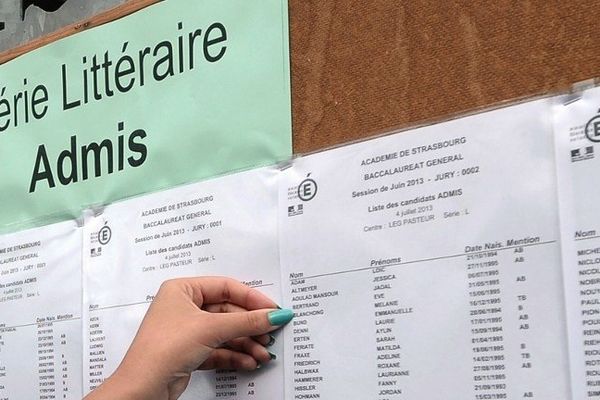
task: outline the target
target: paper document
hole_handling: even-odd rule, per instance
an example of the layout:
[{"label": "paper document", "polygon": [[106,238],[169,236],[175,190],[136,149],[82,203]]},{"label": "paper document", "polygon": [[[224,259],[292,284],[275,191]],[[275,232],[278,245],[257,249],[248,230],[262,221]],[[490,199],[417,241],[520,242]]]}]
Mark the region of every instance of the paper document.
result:
[{"label": "paper document", "polygon": [[[261,290],[277,302],[281,298],[277,235],[277,171],[273,169],[259,169],[117,203],[87,216],[84,237],[84,300],[85,392],[94,389],[115,370],[125,354],[149,305],[162,282],[170,278],[219,275],[231,276]],[[273,363],[256,373],[241,373],[228,371],[206,372],[195,375],[183,399],[243,398],[274,399],[283,397],[283,369],[281,363]],[[281,354],[279,344],[275,344],[273,352]]]},{"label": "paper document", "polygon": [[280,190],[281,251],[284,298],[297,315],[285,337],[286,399],[314,398],[335,399],[503,399],[530,398],[565,400],[569,389],[555,188],[552,135],[548,101],[543,100],[469,117],[345,147],[299,159],[286,171]]},{"label": "paper document", "polygon": [[27,399],[61,399],[80,400],[82,395],[81,290],[81,228],[71,221],[8,235],[0,236],[0,399],[12,400]]},{"label": "paper document", "polygon": [[600,201],[600,190],[597,177],[600,170],[600,158],[598,143],[600,139],[600,89],[593,89],[583,93],[581,99],[567,103],[568,97],[558,98],[554,107],[556,151],[560,210],[563,265],[565,285],[567,316],[567,324],[569,331],[570,352],[573,394],[573,399],[600,399],[600,217],[596,206]]}]

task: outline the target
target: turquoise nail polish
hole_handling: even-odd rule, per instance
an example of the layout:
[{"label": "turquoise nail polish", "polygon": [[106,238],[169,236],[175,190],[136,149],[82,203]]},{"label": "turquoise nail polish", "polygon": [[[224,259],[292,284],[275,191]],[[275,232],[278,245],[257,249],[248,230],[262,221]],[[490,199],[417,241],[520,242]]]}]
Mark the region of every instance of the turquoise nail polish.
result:
[{"label": "turquoise nail polish", "polygon": [[274,326],[284,325],[292,320],[294,316],[294,312],[290,309],[282,309],[280,310],[276,310],[269,313],[268,316],[269,323]]},{"label": "turquoise nail polish", "polygon": [[268,352],[269,355],[271,360],[276,360],[277,358],[277,357],[274,353]]},{"label": "turquoise nail polish", "polygon": [[275,342],[275,337],[271,335],[269,335],[269,340],[267,344],[264,346],[268,347],[272,346]]}]

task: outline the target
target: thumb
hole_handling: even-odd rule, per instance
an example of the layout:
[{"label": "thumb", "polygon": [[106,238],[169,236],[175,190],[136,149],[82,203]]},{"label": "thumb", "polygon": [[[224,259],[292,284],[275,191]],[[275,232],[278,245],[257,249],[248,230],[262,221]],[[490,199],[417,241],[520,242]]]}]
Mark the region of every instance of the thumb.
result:
[{"label": "thumb", "polygon": [[214,314],[216,335],[221,342],[216,345],[219,345],[235,338],[261,335],[275,330],[291,321],[295,315],[291,309],[276,309],[274,310],[264,309],[245,312],[224,313]]}]

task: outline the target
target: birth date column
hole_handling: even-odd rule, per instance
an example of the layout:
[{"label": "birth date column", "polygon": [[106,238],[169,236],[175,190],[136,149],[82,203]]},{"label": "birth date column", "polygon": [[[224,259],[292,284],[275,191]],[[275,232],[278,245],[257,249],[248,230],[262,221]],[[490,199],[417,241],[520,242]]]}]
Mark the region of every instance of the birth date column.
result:
[{"label": "birth date column", "polygon": [[477,400],[490,399],[507,399],[506,353],[504,343],[505,339],[504,335],[502,299],[503,294],[501,276],[501,269],[499,252],[491,248],[486,251],[481,251],[485,246],[476,246],[470,249],[480,251],[470,254],[466,254],[466,263],[469,305],[468,309],[471,327],[471,345],[473,368],[473,398]]},{"label": "birth date column", "polygon": [[550,371],[553,375],[561,376],[561,364],[565,359],[565,339],[562,313],[561,278],[555,241],[543,242],[539,236],[516,239],[512,238],[466,247],[466,262],[473,371],[474,400],[489,400],[513,398],[549,399],[559,397],[564,384],[558,377],[554,383],[558,390],[544,382]]},{"label": "birth date column", "polygon": [[37,349],[39,388],[39,396],[40,400],[63,399],[78,399],[82,396],[81,389],[81,339],[80,318],[71,314],[63,314],[55,316],[38,317],[36,326],[37,340]]}]

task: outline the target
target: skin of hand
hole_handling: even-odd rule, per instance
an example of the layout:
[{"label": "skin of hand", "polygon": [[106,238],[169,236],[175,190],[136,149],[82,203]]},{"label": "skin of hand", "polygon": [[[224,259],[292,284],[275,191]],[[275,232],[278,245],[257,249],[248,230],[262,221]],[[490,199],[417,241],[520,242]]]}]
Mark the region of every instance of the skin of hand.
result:
[{"label": "skin of hand", "polygon": [[272,339],[268,334],[293,319],[292,310],[282,310],[270,299],[258,291],[230,278],[218,277],[202,277],[169,280],[163,283],[149,308],[127,353],[117,370],[99,387],[83,400],[175,400],[182,394],[189,382],[192,372],[198,369],[234,369],[253,370],[271,360],[271,355],[265,348]]}]

